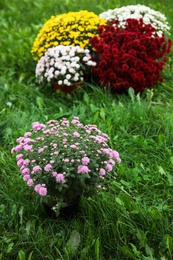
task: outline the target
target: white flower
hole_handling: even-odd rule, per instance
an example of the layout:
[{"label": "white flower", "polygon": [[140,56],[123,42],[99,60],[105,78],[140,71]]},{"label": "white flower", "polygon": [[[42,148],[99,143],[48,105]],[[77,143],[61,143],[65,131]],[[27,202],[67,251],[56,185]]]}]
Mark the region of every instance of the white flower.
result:
[{"label": "white flower", "polygon": [[96,66],[97,64],[97,63],[90,60],[86,63],[86,64],[90,66]]},{"label": "white flower", "polygon": [[83,61],[87,61],[91,58],[86,56],[85,56],[83,59]]},{"label": "white flower", "polygon": [[85,49],[84,51],[87,55],[88,54],[90,53],[89,49]]},{"label": "white flower", "polygon": [[59,67],[60,64],[56,61],[54,65],[56,68],[60,68]]},{"label": "white flower", "polygon": [[67,74],[66,73],[66,69],[67,70],[66,66],[62,66],[60,73],[63,75]]},{"label": "white flower", "polygon": [[68,73],[66,76],[66,79],[70,79],[71,77],[70,73],[69,75]]},{"label": "white flower", "polygon": [[75,73],[75,72],[74,68],[69,68],[69,72],[73,74]]},{"label": "white flower", "polygon": [[62,80],[59,80],[58,83],[60,85],[62,85],[63,81],[62,83]]},{"label": "white flower", "polygon": [[66,55],[65,57],[64,55],[64,60],[70,60],[71,59],[70,55]]},{"label": "white flower", "polygon": [[99,16],[104,19],[109,20],[114,20],[118,19],[120,23],[118,24],[123,27],[125,26],[125,21],[129,18],[133,18],[138,19],[143,18],[144,25],[145,24],[150,24],[156,29],[159,36],[162,36],[162,33],[169,33],[170,29],[170,28],[169,24],[165,15],[146,6],[144,5],[136,4],[138,5],[131,5],[120,7],[121,8],[110,9],[107,11],[100,14]]},{"label": "white flower", "polygon": [[75,81],[79,81],[79,73],[75,73],[73,80]]},{"label": "white flower", "polygon": [[66,78],[64,81],[64,85],[68,85],[69,82]]},{"label": "white flower", "polygon": [[50,72],[49,71],[48,76],[51,80],[54,76],[54,74]]},{"label": "white flower", "polygon": [[75,66],[78,70],[80,67],[80,65],[79,64],[75,64]]},{"label": "white flower", "polygon": [[59,71],[55,71],[55,76],[57,76],[61,73]]},{"label": "white flower", "polygon": [[77,62],[81,59],[77,56],[74,57],[70,59],[73,60],[71,61]]},{"label": "white flower", "polygon": [[76,56],[75,55],[75,51],[73,50],[72,49],[69,53],[70,57]]}]

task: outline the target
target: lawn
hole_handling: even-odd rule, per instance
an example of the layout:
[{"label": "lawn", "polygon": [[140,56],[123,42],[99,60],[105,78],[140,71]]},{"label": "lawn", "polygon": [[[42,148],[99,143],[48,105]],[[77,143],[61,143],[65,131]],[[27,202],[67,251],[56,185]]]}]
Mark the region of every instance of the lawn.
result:
[{"label": "lawn", "polygon": [[[171,56],[162,74],[164,81],[156,84],[152,90],[145,91],[142,95],[134,94],[132,90],[125,94],[112,94],[108,91],[93,83],[87,84],[74,93],[68,94],[56,92],[49,88],[38,84],[35,79],[35,68],[36,64],[31,54],[31,50],[34,40],[43,24],[53,15],[74,11],[85,10],[92,11],[98,14],[109,9],[131,4],[143,4],[161,12],[165,14],[169,23],[173,27],[173,6],[170,0],[160,1],[156,0],[126,1],[97,0],[93,1],[85,0],[34,1],[28,0],[19,1],[15,0],[0,0],[0,58],[1,62],[0,73],[0,166],[0,260],[32,260],[70,260],[74,259],[85,260],[173,260],[173,254],[173,96],[173,64]],[[107,185],[106,189],[91,198],[82,197],[78,214],[70,220],[48,218],[45,214],[44,209],[37,199],[33,199],[16,165],[15,156],[11,155],[11,150],[16,144],[16,139],[30,129],[32,122],[37,121],[44,123],[51,119],[71,118],[77,115],[84,124],[95,124],[110,137],[110,146],[119,152],[122,162],[117,165],[117,177]],[[170,37],[173,41],[173,29],[172,28]]]}]

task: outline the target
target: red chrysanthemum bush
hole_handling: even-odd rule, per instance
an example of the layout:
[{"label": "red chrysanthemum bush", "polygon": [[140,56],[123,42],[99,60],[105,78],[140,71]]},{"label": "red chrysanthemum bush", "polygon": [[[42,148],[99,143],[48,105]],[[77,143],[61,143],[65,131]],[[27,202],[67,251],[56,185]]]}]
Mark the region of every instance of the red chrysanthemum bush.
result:
[{"label": "red chrysanthemum bush", "polygon": [[159,81],[163,81],[161,75],[161,71],[163,70],[167,60],[168,55],[170,52],[172,43],[170,39],[167,40],[164,34],[160,37],[159,37],[155,28],[151,24],[145,25],[142,19],[139,20],[135,19],[127,19],[125,28],[121,28],[118,24],[118,20],[111,21],[106,25],[99,26],[99,35],[90,39],[91,44],[95,50],[93,57],[97,64],[93,69],[93,74],[95,81],[103,86],[109,87],[114,91],[119,93],[126,92],[128,88],[132,87],[136,93],[142,93],[145,88],[153,88],[154,84]]}]

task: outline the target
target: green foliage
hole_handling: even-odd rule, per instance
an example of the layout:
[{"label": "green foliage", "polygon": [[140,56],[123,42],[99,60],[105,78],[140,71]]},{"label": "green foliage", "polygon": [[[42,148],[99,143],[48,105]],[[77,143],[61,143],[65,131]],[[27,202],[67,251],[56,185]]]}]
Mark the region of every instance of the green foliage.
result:
[{"label": "green foliage", "polygon": [[[0,56],[1,62],[0,75],[0,180],[0,259],[31,260],[35,259],[64,260],[128,260],[132,259],[141,260],[150,259],[173,260],[173,228],[172,221],[173,209],[172,205],[173,169],[173,62],[171,57],[163,73],[165,81],[156,85],[153,90],[147,91],[142,95],[135,95],[130,88],[128,95],[112,95],[107,91],[91,83],[79,88],[74,94],[55,93],[50,87],[38,86],[35,81],[35,64],[30,52],[34,40],[44,22],[53,15],[70,11],[89,10],[98,14],[110,8],[139,3],[135,0],[114,1],[106,0],[70,0],[48,1],[38,0],[34,1],[28,0],[19,1],[15,0],[0,0],[0,36]],[[102,191],[92,198],[86,199],[82,198],[77,216],[68,221],[61,219],[56,220],[47,218],[40,202],[33,198],[18,171],[15,160],[10,153],[11,148],[15,145],[15,140],[29,130],[32,122],[37,121],[44,123],[50,119],[59,119],[63,117],[71,118],[77,115],[84,124],[97,124],[98,128],[110,136],[110,147],[119,151],[122,162],[118,167],[116,179],[109,182]],[[173,29],[173,8],[171,1],[141,0],[140,4],[144,4],[165,14]]]}]

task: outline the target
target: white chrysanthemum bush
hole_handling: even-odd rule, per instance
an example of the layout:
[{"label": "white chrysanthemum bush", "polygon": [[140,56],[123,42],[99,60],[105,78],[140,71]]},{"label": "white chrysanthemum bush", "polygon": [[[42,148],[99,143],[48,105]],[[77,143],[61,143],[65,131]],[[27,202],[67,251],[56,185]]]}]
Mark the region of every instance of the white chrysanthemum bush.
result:
[{"label": "white chrysanthemum bush", "polygon": [[125,27],[126,21],[129,18],[139,19],[142,18],[145,25],[150,24],[156,29],[159,36],[160,36],[164,33],[168,33],[169,35],[170,27],[170,26],[165,15],[158,11],[156,11],[147,6],[138,4],[139,5],[133,5],[123,6],[119,8],[111,9],[107,11],[101,13],[99,16],[104,19],[109,20],[119,20],[119,24],[121,27]]},{"label": "white chrysanthemum bush", "polygon": [[86,49],[83,49],[78,46],[67,45],[69,46],[57,45],[59,46],[53,47],[48,49],[45,54],[41,57],[36,66],[36,76],[40,83],[52,83],[50,84],[56,83],[63,86],[70,86],[77,82],[84,81],[85,77],[91,72],[91,67],[97,64],[91,60],[90,50]]}]

